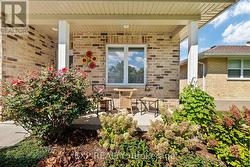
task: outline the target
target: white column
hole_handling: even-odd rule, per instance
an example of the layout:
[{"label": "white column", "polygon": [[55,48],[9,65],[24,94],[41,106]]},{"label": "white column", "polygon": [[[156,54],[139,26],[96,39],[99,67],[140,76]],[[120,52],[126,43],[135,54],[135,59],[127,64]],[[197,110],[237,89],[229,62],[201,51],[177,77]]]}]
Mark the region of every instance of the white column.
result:
[{"label": "white column", "polygon": [[[2,73],[3,69],[2,70],[3,66],[2,67],[3,60],[3,35],[0,30],[0,82],[2,83],[3,79],[3,71]],[[2,105],[0,105],[0,122],[2,119]],[[2,84],[0,86],[0,98],[2,98],[2,92],[3,94],[2,89]],[[0,20],[0,28],[2,28],[2,23]]]},{"label": "white column", "polygon": [[192,21],[194,22],[190,22],[188,26],[188,71],[188,84],[191,84],[192,80],[196,83],[198,76],[198,25],[197,21]]},{"label": "white column", "polygon": [[61,20],[59,21],[58,32],[58,64],[57,66],[58,70],[59,70],[66,67],[68,68],[69,66],[69,55],[70,37],[70,27],[66,20]]}]

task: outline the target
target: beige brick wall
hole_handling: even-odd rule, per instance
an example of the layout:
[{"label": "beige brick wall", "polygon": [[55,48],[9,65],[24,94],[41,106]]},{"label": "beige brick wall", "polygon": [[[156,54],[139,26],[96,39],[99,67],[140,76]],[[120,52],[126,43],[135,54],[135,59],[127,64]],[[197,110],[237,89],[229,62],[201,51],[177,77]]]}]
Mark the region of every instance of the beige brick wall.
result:
[{"label": "beige brick wall", "polygon": [[[227,62],[228,62],[227,58],[208,58],[205,63],[206,63],[206,71],[205,86],[205,90],[216,99],[221,100],[221,99],[226,100],[250,100],[250,81],[233,81],[227,80]],[[180,82],[180,90],[182,90],[186,85],[186,79],[181,79]],[[185,75],[182,73],[186,73],[186,66],[182,66],[181,68],[181,75]],[[201,87],[202,85],[202,79],[199,79],[198,82]]]},{"label": "beige brick wall", "polygon": [[206,90],[213,96],[217,99],[227,99],[232,100],[230,99],[237,100],[250,100],[250,81],[233,81],[227,80],[227,58],[212,58],[208,59],[208,73],[206,79]]},{"label": "beige brick wall", "polygon": [[33,27],[29,27],[29,34],[25,35],[3,35],[3,59],[1,59],[3,62],[3,80],[11,80],[20,76],[23,76],[26,72],[31,71],[38,69],[42,67],[54,65],[54,63],[56,52],[56,44],[49,36],[40,33],[35,29]]},{"label": "beige brick wall", "polygon": [[[179,92],[179,49],[179,39],[170,39],[168,35],[160,34],[145,34],[147,35],[125,34],[121,33],[115,34],[99,33],[101,34],[94,34],[74,33],[73,36],[74,67],[78,67],[83,69],[87,72],[90,79],[92,83],[105,83],[106,49],[106,44],[147,44],[147,82],[151,84],[160,84],[160,89],[158,97],[166,99],[177,99]],[[97,58],[97,66],[94,70],[90,70],[84,65],[82,65],[81,60],[84,54],[84,49],[90,49],[94,54]],[[140,92],[139,90],[134,96],[141,96],[145,95],[144,87],[140,87]],[[114,87],[110,87],[109,90],[112,91]]]}]

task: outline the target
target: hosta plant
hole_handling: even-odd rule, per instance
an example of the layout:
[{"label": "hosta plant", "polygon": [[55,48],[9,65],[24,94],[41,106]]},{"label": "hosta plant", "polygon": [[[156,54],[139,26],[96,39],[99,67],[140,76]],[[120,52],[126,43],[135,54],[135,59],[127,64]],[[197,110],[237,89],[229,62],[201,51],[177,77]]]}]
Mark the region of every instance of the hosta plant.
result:
[{"label": "hosta plant", "polygon": [[118,114],[114,115],[104,115],[100,116],[101,128],[99,131],[99,135],[100,139],[99,142],[102,147],[109,149],[114,149],[119,146],[122,142],[132,140],[136,130],[136,126],[137,126],[135,121],[133,121],[133,118],[126,115]]},{"label": "hosta plant", "polygon": [[61,133],[69,126],[71,125],[72,121],[82,114],[88,113],[92,109],[92,104],[85,94],[85,90],[89,85],[85,73],[75,69],[69,70],[65,68],[59,71],[55,70],[52,67],[47,69],[44,69],[39,72],[34,72],[20,79],[14,80],[9,84],[5,85],[3,102],[4,110],[4,115],[9,119],[13,120],[34,135],[47,142],[52,142],[61,137]]}]

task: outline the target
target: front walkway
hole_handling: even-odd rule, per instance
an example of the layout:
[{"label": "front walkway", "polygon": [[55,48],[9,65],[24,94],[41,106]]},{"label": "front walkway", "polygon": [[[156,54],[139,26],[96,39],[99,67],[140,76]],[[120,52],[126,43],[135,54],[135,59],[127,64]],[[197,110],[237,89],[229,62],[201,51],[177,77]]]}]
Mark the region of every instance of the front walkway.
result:
[{"label": "front walkway", "polygon": [[[90,114],[79,117],[78,119],[77,119],[73,121],[73,127],[75,127],[90,130],[96,130],[100,128],[100,121],[99,116],[98,118],[96,114]],[[140,131],[147,131],[152,122],[154,122],[157,120],[162,120],[160,115],[159,114],[156,118],[154,113],[150,112],[142,114],[139,112],[138,111],[135,115],[129,114],[127,115],[133,117],[133,120],[137,122],[139,132]],[[100,115],[104,114],[104,112],[102,112],[98,115]]]},{"label": "front walkway", "polygon": [[29,133],[22,128],[22,127],[14,125],[12,121],[8,121],[4,122],[0,122],[0,149],[8,147],[13,146],[19,142],[23,140],[30,135],[29,134]]}]

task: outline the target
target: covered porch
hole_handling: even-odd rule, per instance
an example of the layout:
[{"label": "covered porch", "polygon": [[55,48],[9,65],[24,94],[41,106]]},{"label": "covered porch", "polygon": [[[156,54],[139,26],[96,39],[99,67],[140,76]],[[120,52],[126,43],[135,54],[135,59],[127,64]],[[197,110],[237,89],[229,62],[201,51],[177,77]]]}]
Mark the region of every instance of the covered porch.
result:
[{"label": "covered porch", "polygon": [[[2,35],[1,43],[3,48],[2,77],[5,80],[18,77],[26,72],[48,66],[54,66],[59,69],[74,67],[85,71],[92,85],[99,84],[104,84],[106,95],[114,99],[118,99],[119,94],[113,90],[116,88],[135,88],[138,90],[133,95],[133,99],[147,96],[159,98],[167,108],[177,108],[178,104],[179,90],[179,73],[180,51],[180,42],[188,36],[189,53],[188,56],[188,83],[197,79],[198,57],[198,29],[204,25],[236,1],[234,0],[216,0],[212,1],[204,0],[199,1],[193,0],[158,0],[154,1],[142,0],[137,0],[133,1],[129,0],[106,0],[102,1],[98,0],[77,0],[73,1],[67,0],[29,0],[29,26],[27,35]],[[87,56],[86,51],[91,51],[93,55],[96,59],[93,68],[83,60]],[[149,84],[158,86],[158,91],[147,92],[144,87]]]}]

